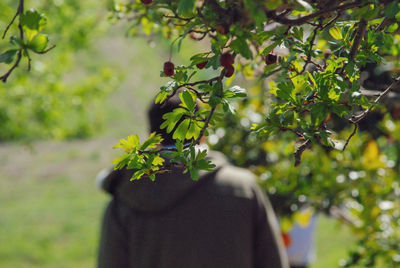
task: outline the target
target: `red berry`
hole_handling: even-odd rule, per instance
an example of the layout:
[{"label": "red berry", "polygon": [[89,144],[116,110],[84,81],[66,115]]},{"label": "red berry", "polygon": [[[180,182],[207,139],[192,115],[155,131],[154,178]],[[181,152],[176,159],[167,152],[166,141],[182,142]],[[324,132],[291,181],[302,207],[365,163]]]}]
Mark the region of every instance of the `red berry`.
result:
[{"label": "red berry", "polygon": [[232,76],[234,72],[234,68],[233,65],[230,65],[226,66],[224,70],[225,72],[225,77],[230,77]]},{"label": "red berry", "polygon": [[275,55],[270,53],[266,56],[265,61],[265,62],[268,66],[269,65],[273,64],[277,62],[277,57],[278,59],[277,55]]},{"label": "red berry", "polygon": [[208,61],[203,62],[198,64],[196,64],[196,66],[198,69],[202,69],[207,65]]},{"label": "red berry", "polygon": [[164,65],[163,69],[164,73],[166,76],[170,76],[174,75],[175,70],[174,68],[174,64],[172,62],[168,61],[164,63]]},{"label": "red berry", "polygon": [[229,53],[225,53],[220,56],[220,65],[224,67],[226,67],[231,66],[234,62],[234,60],[231,54]]},{"label": "red berry", "polygon": [[154,1],[152,0],[141,0],[142,3],[147,5],[152,3]]}]

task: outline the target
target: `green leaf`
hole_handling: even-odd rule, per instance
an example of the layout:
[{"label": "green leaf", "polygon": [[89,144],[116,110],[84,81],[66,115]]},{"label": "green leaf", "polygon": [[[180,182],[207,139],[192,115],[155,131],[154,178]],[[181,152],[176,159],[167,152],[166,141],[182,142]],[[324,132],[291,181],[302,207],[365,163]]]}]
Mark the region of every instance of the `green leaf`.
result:
[{"label": "green leaf", "polygon": [[197,127],[197,125],[193,122],[191,122],[187,132],[185,138],[188,140],[192,138],[196,139],[199,136],[201,128]]},{"label": "green leaf", "polygon": [[332,111],[336,114],[341,117],[347,116],[349,112],[347,108],[345,106],[337,104],[332,104]]},{"label": "green leaf", "polygon": [[160,127],[162,129],[166,128],[167,133],[169,133],[173,130],[175,126],[182,117],[182,116],[186,114],[187,112],[185,109],[181,108],[177,108],[172,111],[172,112],[164,114],[163,117],[166,121],[163,122]]},{"label": "green leaf", "polygon": [[186,118],[188,119],[183,120],[179,125],[175,131],[173,135],[173,139],[184,140],[189,127],[190,121],[190,119]]},{"label": "green leaf", "polygon": [[212,171],[216,166],[217,165],[213,164],[209,161],[204,159],[200,159],[197,163],[196,167],[199,169],[203,170]]},{"label": "green leaf", "polygon": [[398,1],[391,1],[393,2],[386,6],[386,8],[384,10],[385,17],[392,18],[394,18],[396,14],[400,11],[398,3]]},{"label": "green leaf", "polygon": [[190,168],[189,170],[190,174],[192,180],[197,181],[199,178],[199,174],[198,170],[194,168]]},{"label": "green leaf", "polygon": [[280,0],[275,0],[273,1],[266,1],[265,4],[266,8],[270,9],[268,10],[273,10],[277,8],[284,3],[281,3],[284,1]]},{"label": "green leaf", "polygon": [[253,57],[252,53],[246,41],[246,39],[242,38],[237,38],[232,42],[230,46],[236,53],[240,54],[244,57],[248,59],[252,59]]},{"label": "green leaf", "polygon": [[192,11],[194,9],[195,5],[195,0],[180,0],[178,4],[178,15],[186,15]]},{"label": "green leaf", "polygon": [[151,133],[148,139],[140,146],[140,150],[146,150],[148,148],[155,148],[161,143],[163,139],[162,139],[160,134],[156,134],[156,132],[152,132],[154,133]]},{"label": "green leaf", "polygon": [[28,47],[32,49],[34,52],[38,52],[38,53],[43,51],[46,49],[48,42],[48,36],[43,34],[38,34],[29,42],[28,43]]},{"label": "green leaf", "polygon": [[143,166],[143,162],[144,160],[142,155],[134,154],[130,159],[127,166],[127,169],[141,169]]},{"label": "green leaf", "polygon": [[223,97],[223,86],[222,82],[219,81],[213,85],[213,92],[216,96],[221,97]]},{"label": "green leaf", "polygon": [[273,43],[267,47],[263,49],[261,53],[262,55],[266,55],[270,53],[274,48],[278,46],[280,42],[275,42]]},{"label": "green leaf", "polygon": [[231,112],[229,113],[234,114],[236,113],[235,109],[228,101],[224,100],[223,99],[222,103],[224,111],[225,112]]},{"label": "green leaf", "polygon": [[337,40],[342,40],[343,38],[343,37],[340,31],[337,27],[333,27],[329,29],[329,32],[332,37]]},{"label": "green leaf", "polygon": [[30,29],[33,30],[41,31],[44,27],[46,24],[46,19],[44,15],[33,9],[31,9],[27,11],[20,15],[20,22],[22,26]]},{"label": "green leaf", "polygon": [[161,103],[168,97],[169,93],[170,92],[162,91],[158,93],[156,97],[155,102],[157,104]]},{"label": "green leaf", "polygon": [[215,107],[219,104],[221,103],[222,99],[222,98],[217,96],[213,94],[214,95],[211,95],[209,100],[209,104],[211,107]]},{"label": "green leaf", "polygon": [[8,64],[12,63],[18,50],[16,49],[12,49],[10,50],[9,50],[0,55],[0,62],[2,62]]},{"label": "green leaf", "polygon": [[155,156],[152,162],[152,164],[156,166],[160,165],[164,165],[163,164],[165,160],[161,157],[158,155],[156,156]]},{"label": "green leaf", "polygon": [[207,56],[211,53],[200,53],[195,55],[190,58],[191,64],[192,65],[194,65],[205,62],[205,61],[209,61],[208,60]]},{"label": "green leaf", "polygon": [[327,107],[325,103],[320,102],[311,106],[310,115],[311,113],[311,120],[314,126],[319,126],[326,117],[327,115]]},{"label": "green leaf", "polygon": [[303,42],[303,28],[301,27],[294,27],[293,30],[293,36],[300,41]]},{"label": "green leaf", "polygon": [[126,164],[127,165],[130,159],[128,158],[130,158],[130,154],[127,153],[113,160],[112,163],[113,164],[115,165],[114,169],[119,169],[123,168]]},{"label": "green leaf", "polygon": [[142,169],[137,171],[136,171],[131,178],[130,181],[137,180],[139,180],[145,173],[146,172]]},{"label": "green leaf", "polygon": [[194,111],[195,107],[195,103],[191,94],[187,91],[182,91],[184,92],[180,92],[179,95],[180,98],[184,107],[188,109],[190,111]]},{"label": "green leaf", "polygon": [[246,8],[250,13],[250,17],[254,19],[257,27],[262,27],[263,23],[267,20],[265,13],[262,8],[258,6],[258,4],[262,4],[262,1],[246,0],[243,1],[243,2]]},{"label": "green leaf", "polygon": [[160,88],[161,92],[158,93],[155,102],[156,104],[161,103],[168,97],[169,93],[175,89],[177,85],[177,82],[175,81],[170,81],[164,85]]},{"label": "green leaf", "polygon": [[177,140],[175,145],[176,145],[177,150],[178,152],[182,152],[183,150],[183,142],[178,140]]},{"label": "green leaf", "polygon": [[294,102],[294,100],[292,96],[293,89],[294,89],[292,85],[290,83],[284,82],[279,84],[278,85],[278,89],[276,92],[277,97],[278,97],[283,100],[292,101]]},{"label": "green leaf", "polygon": [[125,152],[129,152],[134,150],[138,148],[139,144],[139,137],[136,133],[135,135],[132,135],[128,136],[126,140],[125,139],[121,139],[119,144],[117,144],[112,148],[122,148]]},{"label": "green leaf", "polygon": [[235,94],[234,95],[233,97],[246,97],[247,95],[246,89],[241,87],[237,85],[234,86],[230,88],[229,88],[227,92],[231,92]]}]

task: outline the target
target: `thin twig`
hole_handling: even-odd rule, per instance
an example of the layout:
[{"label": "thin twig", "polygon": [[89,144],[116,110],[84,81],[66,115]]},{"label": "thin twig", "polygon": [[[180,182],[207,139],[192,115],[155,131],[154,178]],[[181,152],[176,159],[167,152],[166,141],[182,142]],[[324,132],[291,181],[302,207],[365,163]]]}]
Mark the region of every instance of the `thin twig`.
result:
[{"label": "thin twig", "polygon": [[202,129],[201,130],[199,135],[195,142],[195,144],[199,144],[205,132],[205,131],[207,128],[214,113],[216,108],[216,105],[214,108],[213,106],[209,114],[206,119],[205,123]]},{"label": "thin twig", "polygon": [[329,27],[341,16],[341,12],[338,12],[336,16],[330,21],[328,23],[321,27],[321,31],[322,30]]},{"label": "thin twig", "polygon": [[397,22],[395,18],[392,18],[386,17],[379,25],[376,29],[377,33],[379,31],[381,31],[387,26],[393,23]]},{"label": "thin twig", "polygon": [[[400,84],[400,76],[398,77],[397,77],[393,83],[376,98],[374,102],[376,104],[381,102],[381,101],[392,89]],[[355,124],[359,122],[367,116],[375,106],[376,105],[373,105],[368,108],[369,109],[364,110],[361,114],[357,115],[352,115],[350,119],[349,118],[350,123],[351,123]]]},{"label": "thin twig", "polygon": [[348,145],[350,141],[351,138],[356,134],[358,127],[358,123],[356,123],[355,122],[353,131],[347,139],[344,146],[343,147],[342,151],[344,151]]},{"label": "thin twig", "polygon": [[3,39],[5,38],[6,34],[11,26],[14,22],[16,18],[20,13],[20,8],[18,7],[17,11],[10,22],[7,26],[2,36],[2,40]]},{"label": "thin twig", "polygon": [[56,45],[52,45],[52,46],[45,50],[40,52],[35,52],[38,54],[44,54],[48,52],[56,47]]},{"label": "thin twig", "polygon": [[305,63],[302,69],[298,74],[302,74],[306,70],[307,66],[311,61],[312,57],[312,53],[315,39],[316,39],[317,32],[321,25],[320,25],[316,27],[315,27],[313,31],[313,35],[310,41],[310,47],[307,53],[307,58]]},{"label": "thin twig", "polygon": [[[3,75],[0,78],[1,81],[5,83],[10,74],[12,73],[15,68],[17,68],[21,60],[22,56],[22,49],[21,47],[18,51],[16,60],[12,67]],[[19,5],[16,14],[13,18],[9,25],[11,25],[14,21],[16,17],[24,12],[24,0],[20,0],[19,3]],[[20,39],[23,40],[24,37],[22,25],[19,22],[18,26]],[[8,30],[7,27],[3,35],[3,39]]]},{"label": "thin twig", "polygon": [[163,15],[163,17],[168,18],[182,20],[186,21],[190,21],[196,17],[188,18],[184,18],[177,15],[173,16],[169,15]]},{"label": "thin twig", "polygon": [[22,49],[20,49],[17,54],[17,58],[14,64],[5,74],[0,77],[0,80],[5,83],[7,80],[7,79],[12,72],[16,67],[18,67],[20,61],[22,56]]}]

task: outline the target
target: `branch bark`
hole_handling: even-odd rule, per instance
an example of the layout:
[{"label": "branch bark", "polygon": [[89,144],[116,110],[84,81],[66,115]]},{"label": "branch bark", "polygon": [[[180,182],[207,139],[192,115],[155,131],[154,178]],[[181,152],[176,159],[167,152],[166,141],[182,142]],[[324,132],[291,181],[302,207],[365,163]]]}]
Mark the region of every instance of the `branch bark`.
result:
[{"label": "branch bark", "polygon": [[333,12],[337,12],[357,7],[371,4],[368,2],[364,3],[361,1],[356,1],[354,2],[345,4],[337,6],[327,8],[316,12],[309,15],[307,15],[297,19],[288,19],[284,17],[278,15],[273,11],[269,10],[265,10],[265,13],[267,17],[279,23],[291,26],[294,26],[301,25],[308,22],[310,20],[317,17]]}]

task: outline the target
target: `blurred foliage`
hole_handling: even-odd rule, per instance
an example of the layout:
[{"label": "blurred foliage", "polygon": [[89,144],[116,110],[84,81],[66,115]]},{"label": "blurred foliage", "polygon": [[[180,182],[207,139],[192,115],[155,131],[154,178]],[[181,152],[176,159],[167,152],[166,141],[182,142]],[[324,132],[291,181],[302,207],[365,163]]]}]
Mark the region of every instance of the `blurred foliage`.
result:
[{"label": "blurred foliage", "polygon": [[[259,94],[265,94],[261,84],[249,90],[249,96],[242,102],[235,103],[237,114],[227,114],[210,132],[209,141],[211,148],[224,152],[235,165],[249,168],[259,176],[261,185],[269,195],[274,208],[281,217],[282,229],[286,233],[294,223],[308,225],[309,218],[302,208],[311,207],[316,211],[332,215],[345,224],[350,226],[357,240],[357,245],[350,254],[350,258],[341,265],[345,267],[356,264],[367,267],[385,263],[389,265],[397,265],[399,256],[398,251],[400,227],[400,185],[398,179],[400,155],[400,122],[394,120],[388,112],[381,121],[365,119],[364,125],[372,125],[380,131],[380,135],[375,140],[369,131],[359,131],[352,139],[346,150],[342,152],[329,147],[315,146],[312,150],[305,152],[302,162],[298,167],[294,167],[293,160],[289,157],[296,145],[293,133],[284,131],[264,139],[249,131],[249,126],[260,121],[269,108],[269,102],[261,103]],[[337,132],[334,136],[337,140],[342,140],[353,130],[349,128]],[[333,118],[327,123],[338,125]]]},{"label": "blurred foliage", "polygon": [[[25,14],[32,13],[31,8],[35,8],[37,14],[41,14],[42,20],[47,22],[42,30],[43,34],[48,34],[49,45],[57,45],[53,50],[41,55],[30,52],[31,64],[31,71],[27,73],[28,59],[23,57],[18,68],[13,71],[6,83],[0,84],[0,140],[28,140],[42,138],[55,138],[59,139],[84,138],[96,133],[101,126],[101,104],[103,99],[116,86],[121,75],[116,72],[96,55],[96,38],[100,38],[106,31],[108,26],[104,19],[106,15],[106,3],[97,1],[60,0],[56,1],[34,0],[25,2]],[[0,3],[0,28],[2,32],[11,20],[17,9],[17,1],[6,0]],[[0,53],[11,49],[16,46],[6,41],[13,36],[18,36],[17,21],[11,27],[5,39],[0,42]],[[11,64],[0,64],[0,73],[4,73],[9,69]],[[25,36],[30,32],[24,28]]]}]

